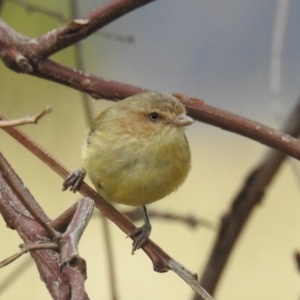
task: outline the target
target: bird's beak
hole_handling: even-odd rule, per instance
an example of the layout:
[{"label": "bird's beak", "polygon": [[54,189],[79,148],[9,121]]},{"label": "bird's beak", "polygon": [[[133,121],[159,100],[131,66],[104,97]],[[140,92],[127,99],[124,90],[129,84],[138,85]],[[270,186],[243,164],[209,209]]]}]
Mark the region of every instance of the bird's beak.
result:
[{"label": "bird's beak", "polygon": [[176,126],[179,127],[188,126],[194,123],[194,120],[190,117],[185,114],[181,114],[179,115],[174,119],[172,123]]}]

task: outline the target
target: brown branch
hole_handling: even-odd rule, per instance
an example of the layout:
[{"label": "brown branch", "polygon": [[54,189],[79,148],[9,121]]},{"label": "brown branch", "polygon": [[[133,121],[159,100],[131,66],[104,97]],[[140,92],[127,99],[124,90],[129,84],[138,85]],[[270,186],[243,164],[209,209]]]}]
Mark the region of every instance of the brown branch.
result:
[{"label": "brown branch", "polygon": [[[0,192],[1,196],[0,201],[0,211],[8,227],[17,230],[25,244],[34,244],[40,242],[40,237],[44,237],[43,242],[51,242],[51,240],[46,238],[46,234],[43,228],[35,221],[24,207],[5,179],[9,177],[18,184],[21,188],[25,186],[13,171],[0,152]],[[49,250],[31,251],[30,253],[35,262],[42,279],[45,283],[53,299],[58,299],[59,292],[64,290],[69,291],[69,289],[64,280],[60,274],[60,267],[58,263],[59,256],[57,251],[47,249]],[[31,197],[30,203],[40,215],[43,219],[47,220],[47,217],[43,211],[35,201],[33,197]],[[30,192],[26,189],[28,193]]]},{"label": "brown branch", "polygon": [[61,271],[62,275],[68,283],[72,291],[72,295],[71,296],[67,294],[61,294],[59,300],[63,299],[67,300],[71,299],[72,300],[78,300],[76,299],[85,300],[89,300],[89,298],[85,291],[84,286],[84,282],[86,278],[82,276],[82,274],[86,274],[86,265],[84,260],[79,257],[75,257],[72,262],[72,264],[65,265]]},{"label": "brown branch", "polygon": [[83,198],[77,203],[76,210],[70,221],[66,230],[62,235],[60,241],[60,264],[65,265],[73,259],[78,256],[78,244],[83,232],[87,225],[91,217],[94,207],[94,201],[89,198]]},{"label": "brown branch", "polygon": [[[115,100],[122,99],[135,94],[141,93],[146,91],[146,89],[100,78],[95,76],[82,73],[58,64],[41,56],[47,56],[46,51],[60,50],[62,46],[61,41],[58,37],[52,38],[60,45],[52,45],[50,41],[43,45],[39,45],[42,41],[27,38],[16,32],[4,22],[0,20],[0,55],[4,63],[10,68],[18,72],[23,72],[62,84],[87,93],[95,98],[102,98]],[[176,94],[187,108],[189,114],[195,119],[247,137],[268,146],[283,152],[295,158],[300,159],[300,142],[288,136],[261,124],[225,111],[216,108],[208,105],[199,99],[189,98],[179,94]],[[90,19],[78,20],[75,23],[79,26],[87,26],[89,30],[77,31],[70,25],[56,31],[49,33],[46,37],[59,33],[63,35],[72,32],[70,36],[63,38],[63,44],[66,46],[80,38],[86,37],[84,35],[99,25],[111,21],[127,12],[152,1],[117,0],[111,2],[104,7],[90,14],[88,17],[93,19],[93,27],[90,23]],[[45,53],[36,47],[47,48]],[[73,37],[73,28],[76,39]],[[113,7],[117,12],[112,12]],[[104,12],[108,13],[104,17]]]},{"label": "brown branch", "polygon": [[294,254],[294,258],[298,272],[300,271],[300,252],[298,251],[297,250]]},{"label": "brown branch", "polygon": [[106,79],[93,75],[74,70],[70,68],[61,65],[50,60],[46,59],[47,60],[40,61],[36,66],[31,75],[58,83],[86,93],[92,97],[96,99],[102,98],[110,100],[120,100],[128,97],[133,95],[149,91],[149,90],[127,84],[125,84],[111,80]]},{"label": "brown branch", "polygon": [[39,224],[48,234],[53,240],[57,240],[59,236],[59,233],[55,231],[52,227],[48,225],[49,219],[45,218],[45,214],[40,214],[40,209],[37,209],[37,205],[31,205],[35,203],[33,196],[31,194],[24,186],[20,185],[20,179],[18,178],[11,172],[10,168],[7,164],[3,164],[0,166],[0,170],[4,179],[8,184],[21,203],[31,216],[32,218],[36,220]]},{"label": "brown branch", "polygon": [[[48,153],[17,128],[11,127],[7,127],[2,129],[19,142],[47,165],[62,178],[66,178],[69,173],[65,167],[64,167]],[[95,202],[96,207],[107,217],[119,227],[128,236],[136,227],[128,220],[124,217],[108,203],[104,200],[92,189],[84,183],[80,187],[79,191],[83,196],[92,198]],[[168,271],[169,268],[166,266],[166,262],[170,257],[167,255],[153,243],[148,241],[143,248],[152,261],[154,266],[154,269],[160,272]],[[0,115],[0,120],[3,119]]]},{"label": "brown branch", "polygon": [[[179,94],[173,94],[179,98],[186,107],[190,116],[199,121],[230,131],[257,141],[265,145],[283,152],[299,160],[300,160],[300,143],[297,139],[259,123],[206,104],[202,101],[198,99],[190,98],[185,97]],[[39,64],[38,70],[34,72],[36,76],[56,81],[57,82],[88,93],[95,98],[102,98],[115,100],[118,99],[123,99],[129,96],[147,91],[141,88],[113,81],[107,80],[91,75],[87,75],[62,66],[48,60]]]},{"label": "brown branch", "polygon": [[211,125],[216,126],[231,132],[247,137],[284,153],[299,160],[300,160],[300,141],[288,134],[278,131],[259,123],[237,115],[214,107],[206,104],[202,100],[191,98],[181,97],[181,99],[187,108],[189,114],[195,119]]},{"label": "brown branch", "polygon": [[[87,300],[88,297],[84,290],[84,280],[86,279],[85,262],[78,254],[78,246],[79,240],[92,214],[94,205],[94,201],[88,198],[84,198],[79,201],[77,205],[73,207],[63,214],[64,221],[68,220],[68,225],[62,226],[67,229],[63,234],[59,234],[51,227],[51,223],[44,226],[49,220],[32,196],[1,154],[0,152],[0,211],[9,228],[15,228],[25,243],[21,248],[20,253],[15,254],[0,263],[0,267],[4,267],[18,258],[25,253],[29,251],[35,261],[41,277],[46,284],[50,293],[54,299],[71,299],[70,294],[75,299]],[[61,222],[53,221],[53,225],[61,227]],[[70,211],[75,212],[70,220]],[[57,251],[50,251],[54,249]]]},{"label": "brown branch", "polygon": [[88,15],[82,18],[74,20],[62,27],[51,31],[41,37],[35,38],[29,38],[18,33],[9,26],[4,21],[0,19],[0,56],[6,66],[18,72],[32,73],[37,63],[41,61],[50,55],[71,45],[85,38],[94,32],[127,13],[147,4],[155,0],[114,0],[103,6],[99,9],[95,10]]},{"label": "brown branch", "polygon": [[[230,131],[257,141],[265,145],[283,152],[290,156],[300,160],[300,143],[297,139],[259,123],[222,110],[206,104],[201,100],[192,98],[188,98],[178,94],[175,94],[182,102],[186,107],[190,116],[199,121]],[[48,60],[44,60],[38,64],[38,68],[33,71],[32,75],[54,81],[88,93],[95,98],[102,98],[115,100],[125,98],[129,96],[147,91],[147,90],[134,86],[104,79],[91,75],[81,73]]]},{"label": "brown branch", "polygon": [[[27,1],[21,0],[11,0],[9,1],[18,5],[23,8],[30,13],[39,13],[46,16],[56,20],[62,23],[68,22],[69,20],[65,15],[57,11],[45,8],[39,5],[35,5]],[[111,40],[114,40],[118,42],[123,43],[131,44],[135,42],[135,38],[131,35],[127,36],[122,36],[118,34],[109,32],[95,32],[95,35]],[[75,17],[70,18],[75,20]],[[0,8],[1,10],[1,5]]]},{"label": "brown branch", "polygon": [[15,70],[23,72],[31,72],[36,61],[55,53],[87,37],[91,34],[124,15],[142,6],[154,1],[155,0],[115,0],[110,2],[98,9],[96,9],[86,16],[81,18],[75,19],[67,24],[40,37],[31,39],[18,33],[8,26],[4,21],[0,20],[0,54],[5,63]]},{"label": "brown branch", "polygon": [[[269,185],[282,164],[286,156],[285,154],[274,150],[269,150],[266,155],[264,160],[250,173],[244,185],[234,200],[230,209],[222,218],[222,223],[210,256],[200,281],[201,285],[210,293],[213,294],[227,263],[228,259],[237,240],[246,224],[254,209],[262,200]],[[287,120],[285,125],[283,131],[295,137],[300,136],[300,102],[299,100],[296,106]],[[200,299],[196,294],[193,299]]]},{"label": "brown branch", "polygon": [[[230,131],[257,141],[265,145],[285,153],[290,156],[300,160],[300,142],[296,139],[288,135],[259,123],[231,113],[206,104],[201,100],[193,98],[188,98],[180,94],[173,94],[179,98],[186,107],[190,116],[199,121]],[[95,98],[102,98],[115,100],[119,99],[123,99],[129,96],[147,91],[147,90],[134,86],[104,79],[91,75],[81,73],[60,65],[49,60],[46,60],[38,64],[38,70],[33,71],[33,75],[54,81],[88,93]]]},{"label": "brown branch", "polygon": [[[151,260],[155,271],[160,272],[165,272],[171,269],[190,285],[191,281],[185,280],[188,275],[194,278],[194,275],[183,268],[157,245],[149,239],[143,246],[142,248]],[[55,172],[63,178],[64,178],[70,173],[48,153],[17,128],[13,127],[7,127],[2,129],[15,139],[41,160]],[[93,190],[87,185],[84,182],[80,187],[79,191],[83,196],[91,198],[95,201],[95,206],[108,218],[114,223],[124,232],[128,235],[133,232],[136,227],[112,206],[104,200]],[[207,294],[198,283],[193,281],[191,286],[195,291],[200,293],[201,297],[200,299],[207,299],[211,300],[213,298],[207,298]],[[74,207],[73,207],[63,216],[68,218]],[[57,225],[62,226],[61,222],[56,222]],[[0,121],[5,119],[0,115]]]},{"label": "brown branch", "polygon": [[156,0],[113,0],[100,8],[94,10],[89,14],[81,18],[75,19],[66,25],[43,36],[35,39],[37,45],[36,50],[37,50],[36,54],[39,56],[46,57],[75,43],[87,37],[91,34],[126,14],[140,7],[155,1]]}]

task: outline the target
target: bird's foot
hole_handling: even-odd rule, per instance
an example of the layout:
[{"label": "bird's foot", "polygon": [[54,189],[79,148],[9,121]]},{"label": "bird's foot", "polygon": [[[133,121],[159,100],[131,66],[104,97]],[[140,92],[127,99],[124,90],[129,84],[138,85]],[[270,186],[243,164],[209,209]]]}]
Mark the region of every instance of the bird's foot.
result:
[{"label": "bird's foot", "polygon": [[132,245],[132,254],[134,254],[134,252],[142,247],[147,241],[150,235],[151,231],[152,228],[150,223],[146,223],[141,227],[136,228],[133,232],[128,235],[128,237],[136,237],[136,238]]},{"label": "bird's foot", "polygon": [[83,182],[84,178],[86,175],[86,173],[84,169],[78,169],[74,171],[67,176],[63,183],[63,187],[62,191],[66,191],[69,187],[71,192],[72,191],[75,193],[79,189],[82,182]]}]

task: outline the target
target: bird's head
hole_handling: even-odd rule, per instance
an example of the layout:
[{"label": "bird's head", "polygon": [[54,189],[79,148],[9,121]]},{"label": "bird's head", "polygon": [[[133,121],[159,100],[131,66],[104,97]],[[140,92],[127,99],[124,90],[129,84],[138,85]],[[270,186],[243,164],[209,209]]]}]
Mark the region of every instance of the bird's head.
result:
[{"label": "bird's head", "polygon": [[176,130],[182,131],[186,126],[190,125],[194,122],[192,118],[186,115],[186,111],[184,105],[175,97],[169,94],[153,92],[136,95],[128,98],[118,103],[117,108],[115,112],[122,127],[122,129],[133,135],[144,137],[158,134],[163,135],[169,131]]}]

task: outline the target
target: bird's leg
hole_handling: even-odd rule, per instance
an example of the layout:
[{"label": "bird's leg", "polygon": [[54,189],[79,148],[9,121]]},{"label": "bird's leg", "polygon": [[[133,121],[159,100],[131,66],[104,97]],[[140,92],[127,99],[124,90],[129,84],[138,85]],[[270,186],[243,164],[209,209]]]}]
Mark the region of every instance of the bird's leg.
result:
[{"label": "bird's leg", "polygon": [[147,212],[146,206],[142,206],[144,218],[144,225],[135,229],[132,233],[127,236],[130,237],[137,237],[137,239],[133,242],[132,247],[132,255],[138,249],[139,249],[145,244],[149,237],[151,232],[152,226],[151,226]]},{"label": "bird's leg", "polygon": [[86,171],[83,169],[78,169],[74,171],[67,176],[63,183],[63,189],[61,190],[66,191],[69,187],[71,192],[72,190],[74,193],[78,190],[86,175]]}]

